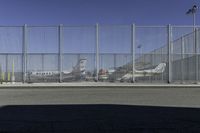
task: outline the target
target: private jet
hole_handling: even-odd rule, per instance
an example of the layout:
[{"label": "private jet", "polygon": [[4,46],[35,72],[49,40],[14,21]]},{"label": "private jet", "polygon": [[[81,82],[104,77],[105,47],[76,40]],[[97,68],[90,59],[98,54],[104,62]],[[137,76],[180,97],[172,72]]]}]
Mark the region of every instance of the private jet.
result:
[{"label": "private jet", "polygon": [[[76,63],[78,64],[74,67],[73,67],[72,71],[62,71],[62,74],[61,72],[63,79],[63,80],[70,79],[68,80],[72,79],[70,80],[80,79],[84,78],[86,74],[86,69],[87,59],[81,59]],[[58,71],[30,71],[32,72],[28,72],[28,76],[30,82],[32,80],[49,79],[58,79],[59,75],[60,77],[60,72]]]}]

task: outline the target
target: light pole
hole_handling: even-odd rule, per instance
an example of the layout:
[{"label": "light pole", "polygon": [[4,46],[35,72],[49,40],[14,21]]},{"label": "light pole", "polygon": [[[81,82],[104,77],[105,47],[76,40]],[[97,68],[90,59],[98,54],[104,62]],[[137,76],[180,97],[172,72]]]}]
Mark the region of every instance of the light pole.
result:
[{"label": "light pole", "polygon": [[196,14],[198,7],[197,5],[193,5],[193,7],[189,9],[186,13],[188,15],[192,14],[193,16],[193,31],[195,31],[196,21]]},{"label": "light pole", "polygon": [[199,79],[198,75],[199,73],[199,68],[198,55],[199,57],[198,52],[198,44],[196,43],[198,43],[197,39],[198,41],[196,26],[196,15],[198,8],[198,6],[196,5],[192,5],[194,6],[185,13],[189,15],[190,14],[194,15],[193,16],[193,38],[194,46],[193,44],[194,48],[194,53],[195,57],[194,55],[195,59],[195,77],[196,81],[194,82],[198,83]]},{"label": "light pole", "polygon": [[142,44],[140,44],[136,47],[139,49],[139,56],[143,55],[142,54],[141,48],[142,50]]},{"label": "light pole", "polygon": [[136,47],[139,49],[139,56],[138,56],[140,60],[141,57],[140,63],[141,61],[141,66],[143,64],[142,51],[142,44],[140,44]]}]

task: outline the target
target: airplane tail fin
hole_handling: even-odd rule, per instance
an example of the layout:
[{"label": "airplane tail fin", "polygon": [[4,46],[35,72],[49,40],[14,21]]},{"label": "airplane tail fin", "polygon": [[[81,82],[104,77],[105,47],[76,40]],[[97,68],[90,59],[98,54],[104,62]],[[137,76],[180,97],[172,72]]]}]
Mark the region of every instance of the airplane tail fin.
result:
[{"label": "airplane tail fin", "polygon": [[75,73],[76,72],[85,73],[87,61],[87,59],[80,59],[77,64],[74,68]]},{"label": "airplane tail fin", "polygon": [[161,63],[153,70],[157,73],[163,73],[164,72],[166,67],[166,63]]}]

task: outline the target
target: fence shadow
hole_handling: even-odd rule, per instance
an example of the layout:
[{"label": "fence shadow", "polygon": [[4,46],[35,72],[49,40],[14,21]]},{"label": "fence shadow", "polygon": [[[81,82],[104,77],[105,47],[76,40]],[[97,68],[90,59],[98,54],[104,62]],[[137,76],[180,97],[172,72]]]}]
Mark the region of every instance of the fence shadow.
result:
[{"label": "fence shadow", "polygon": [[189,108],[167,107],[142,106],[116,105],[14,105],[12,106],[4,106],[0,108],[0,133],[4,133],[27,132],[31,133],[33,132],[46,133],[44,132],[57,133],[67,132],[74,133],[123,133],[142,132],[168,132],[172,133],[177,132],[186,132],[184,133],[200,132],[200,109],[196,108]]}]

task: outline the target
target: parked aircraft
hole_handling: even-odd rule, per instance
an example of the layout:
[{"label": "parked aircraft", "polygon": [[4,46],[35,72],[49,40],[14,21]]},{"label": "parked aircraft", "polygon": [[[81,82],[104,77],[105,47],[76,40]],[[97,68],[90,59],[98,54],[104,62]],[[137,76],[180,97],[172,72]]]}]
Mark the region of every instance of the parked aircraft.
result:
[{"label": "parked aircraft", "polygon": [[[85,77],[86,73],[86,69],[87,59],[80,59],[75,67],[73,67],[72,71],[62,71],[63,80],[64,79],[72,79],[70,80],[76,79],[80,79]],[[42,78],[43,79],[58,79],[58,78],[60,74],[60,72],[58,71],[30,71],[32,72],[28,72],[29,81],[30,80],[32,80],[36,79],[37,80]]]},{"label": "parked aircraft", "polygon": [[[134,77],[145,77],[158,75],[164,72],[165,71],[166,63],[160,63],[158,66],[153,69],[139,70],[135,70],[134,75]],[[121,82],[126,81],[131,81],[133,76],[131,75],[134,73],[130,72],[124,75],[120,78],[117,79],[121,81]]]},{"label": "parked aircraft", "polygon": [[[125,81],[131,81],[132,79],[132,74],[133,74],[131,70],[128,70],[124,67],[119,67],[114,70],[110,71],[102,70],[101,68],[101,71],[99,73],[99,80],[108,80],[112,81],[117,80],[122,82]],[[134,77],[144,77],[157,75],[163,73],[165,71],[166,63],[160,63],[158,66],[153,69],[137,70],[135,70],[134,75]]]},{"label": "parked aircraft", "polygon": [[109,76],[109,74],[108,70],[102,69],[100,69],[98,75],[99,80],[103,80],[101,81],[106,80],[107,80]]}]

